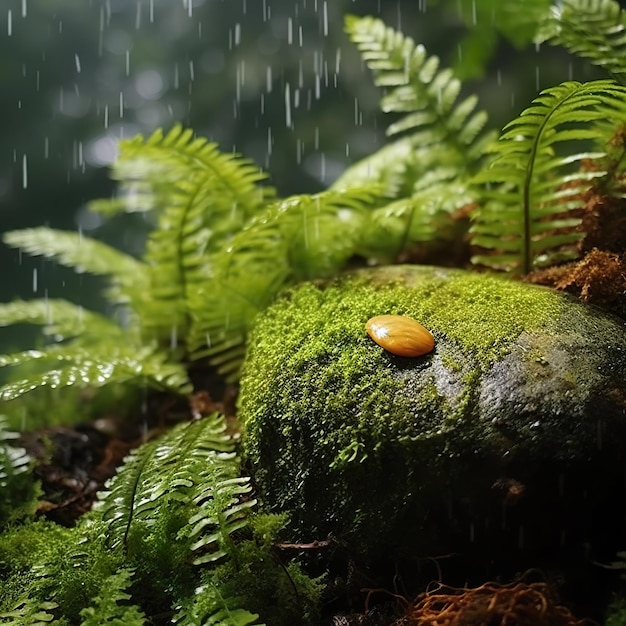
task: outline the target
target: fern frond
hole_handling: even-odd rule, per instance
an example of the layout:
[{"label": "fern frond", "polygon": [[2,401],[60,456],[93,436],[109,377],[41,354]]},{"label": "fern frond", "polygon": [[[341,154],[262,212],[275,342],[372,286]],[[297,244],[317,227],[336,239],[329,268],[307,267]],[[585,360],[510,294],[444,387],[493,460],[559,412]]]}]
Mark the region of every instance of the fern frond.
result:
[{"label": "fern frond", "polygon": [[[573,258],[576,251],[567,249],[580,240],[582,234],[574,230],[580,220],[571,212],[582,205],[580,194],[595,180],[608,175],[601,165],[606,152],[589,152],[585,148],[590,139],[605,144],[610,138],[606,133],[608,119],[615,127],[626,120],[626,89],[609,80],[581,84],[571,81],[543,91],[521,115],[506,126],[500,139],[493,147],[494,157],[489,167],[475,177],[475,182],[487,183],[483,196],[485,201],[476,214],[472,229],[472,244],[490,251],[488,255],[477,255],[472,261],[493,267],[527,273],[538,263],[552,263],[555,254],[559,259]],[[582,160],[596,164],[594,168],[579,169]]]},{"label": "fern frond", "polygon": [[147,268],[144,263],[108,245],[77,233],[56,230],[45,227],[34,228],[14,231],[4,234],[4,241],[10,246],[19,248],[32,255],[53,258],[61,264],[72,268],[79,273],[88,273],[110,277],[113,284],[110,294],[112,300],[117,302],[137,299],[137,295],[145,292],[148,282]]},{"label": "fern frond", "polygon": [[626,81],[626,14],[615,0],[564,0],[553,5],[551,14],[544,21],[536,37],[537,42],[547,41],[554,45],[561,45],[573,54],[589,60],[593,64],[605,69],[623,85]]},{"label": "fern frond", "polygon": [[[212,534],[218,535],[214,542],[206,541],[201,547],[211,547],[216,561],[226,555],[231,541],[230,535],[244,525],[241,518],[233,522],[239,515],[239,495],[248,492],[239,478],[239,461],[234,452],[235,439],[226,433],[226,423],[222,416],[215,414],[201,420],[179,425],[157,440],[145,444],[132,453],[116,476],[109,483],[99,505],[103,519],[108,526],[107,535],[111,548],[129,550],[131,536],[136,536],[131,545],[142,544],[134,529],[153,525],[159,517],[170,515],[175,508],[183,510],[182,517],[195,527],[177,532],[177,540],[194,535],[210,526]],[[200,520],[210,508],[207,499],[216,499],[216,510],[209,521],[196,531]]]},{"label": "fern frond", "polygon": [[229,247],[212,257],[213,276],[190,297],[190,307],[193,323],[190,334],[190,348],[195,358],[210,356],[220,372],[232,379],[236,377],[243,358],[245,336],[258,312],[267,306],[282,287],[300,280],[331,276],[338,272],[355,252],[360,241],[362,224],[369,208],[379,202],[378,188],[356,188],[342,191],[333,189],[314,195],[295,196],[271,205],[233,238]]},{"label": "fern frond", "polygon": [[50,612],[59,607],[56,603],[48,601],[38,601],[34,599],[21,602],[11,611],[4,613],[0,613],[1,623],[10,626],[47,626],[53,623],[56,619],[54,614]]},{"label": "fern frond", "polygon": [[119,156],[114,166],[113,176],[121,181],[121,191],[127,210],[156,210],[157,226],[149,236],[145,258],[149,268],[149,302],[142,312],[143,325],[160,340],[167,339],[174,333],[176,339],[184,341],[187,329],[187,299],[190,293],[200,287],[210,273],[209,256],[224,245],[262,206],[273,191],[258,185],[266,177],[255,164],[234,154],[221,154],[217,145],[202,138],[194,138],[192,132],[178,125],[165,135],[159,130],[145,141],[141,136],[121,142]]},{"label": "fern frond", "polygon": [[26,450],[15,443],[18,435],[8,430],[5,417],[0,414],[0,529],[4,530],[5,526],[9,524],[14,524],[33,514],[36,508],[38,492],[37,484],[29,472],[31,459]]},{"label": "fern frond", "polygon": [[122,329],[108,318],[62,299],[36,299],[31,301],[16,300],[11,303],[0,303],[0,326],[7,326],[15,324],[29,324],[42,326],[44,335],[53,337],[56,342],[80,336],[84,338],[99,339],[106,337],[111,339],[121,337]]},{"label": "fern frond", "polygon": [[5,418],[0,415],[0,489],[6,489],[12,478],[27,471],[30,463],[30,458],[25,449],[13,445],[13,441],[18,438],[18,434],[8,431],[6,428]]},{"label": "fern frond", "polygon": [[237,606],[243,599],[234,597],[225,598],[218,587],[213,582],[199,586],[195,591],[194,596],[177,607],[178,611],[172,621],[179,626],[195,626],[199,624],[221,626],[262,626],[258,621],[259,615],[251,613]]},{"label": "fern frond", "polygon": [[[273,191],[270,187],[261,188],[256,185],[266,177],[254,163],[235,154],[229,155],[220,153],[217,144],[209,142],[206,138],[193,136],[193,131],[177,124],[165,135],[160,128],[145,140],[141,135],[121,141],[118,148],[118,156],[112,167],[112,177],[120,182],[120,195],[108,206],[100,200],[97,209],[109,209],[108,214],[119,211],[132,212],[153,210],[161,211],[169,207],[166,201],[172,186],[183,180],[192,179],[199,173],[207,180],[214,176],[228,199],[237,203],[235,207],[229,206],[234,211],[233,215],[214,214],[216,233],[223,229],[228,232],[237,227],[243,214],[250,210],[254,211]],[[227,225],[233,219],[233,225]]]},{"label": "fern frond", "polygon": [[36,362],[40,362],[49,368],[42,372],[36,372],[23,379],[7,383],[0,387],[0,400],[10,400],[41,387],[56,388],[70,386],[92,387],[97,388],[111,384],[125,383],[182,393],[187,393],[190,389],[187,375],[182,365],[169,362],[167,355],[151,346],[138,347],[131,345],[117,345],[109,347],[103,343],[96,349],[79,346],[63,346],[63,350],[31,351],[0,356],[0,366],[17,366]]},{"label": "fern frond", "polygon": [[145,622],[145,615],[137,606],[127,604],[131,597],[127,590],[132,583],[132,570],[124,568],[105,578],[101,585],[100,592],[94,599],[91,605],[81,610],[80,615],[82,619],[81,626],[100,626],[104,624],[117,624],[127,626],[143,626]]},{"label": "fern frond", "polygon": [[190,537],[197,538],[191,547],[192,550],[199,553],[193,563],[197,565],[214,562],[229,554],[236,560],[236,554],[231,537],[234,533],[248,525],[248,515],[257,502],[253,499],[245,499],[250,493],[252,488],[248,477],[235,477],[224,479],[213,484],[209,484],[193,499],[195,505],[199,507],[199,512],[190,518],[189,522],[192,526]]},{"label": "fern frond", "polygon": [[446,168],[440,168],[423,177],[421,183],[410,197],[400,199],[372,211],[368,227],[363,229],[365,234],[357,253],[367,258],[372,258],[382,262],[392,262],[404,251],[419,243],[454,240],[455,221],[450,218],[460,209],[476,201],[477,193],[469,181],[457,178],[454,171],[452,179],[448,179]]},{"label": "fern frond", "polygon": [[385,25],[381,20],[371,17],[347,16],[345,22],[347,32],[352,42],[356,44],[364,60],[374,75],[375,84],[388,90],[381,103],[382,111],[401,113],[402,117],[388,128],[389,135],[410,131],[414,140],[422,146],[444,143],[455,148],[470,163],[480,158],[491,138],[481,134],[487,120],[485,111],[476,111],[477,100],[474,95],[457,102],[462,85],[450,69],[439,70],[439,59],[434,56],[428,56],[424,47],[420,45],[416,46],[413,40]]}]

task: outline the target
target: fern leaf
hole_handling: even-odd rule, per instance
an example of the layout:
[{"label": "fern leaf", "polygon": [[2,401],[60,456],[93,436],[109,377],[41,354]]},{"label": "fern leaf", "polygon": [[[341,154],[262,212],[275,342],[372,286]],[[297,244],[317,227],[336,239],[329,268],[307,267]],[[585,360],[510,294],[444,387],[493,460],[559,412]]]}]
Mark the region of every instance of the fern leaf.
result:
[{"label": "fern leaf", "polygon": [[239,231],[250,217],[259,211],[272,191],[257,184],[265,178],[256,165],[234,154],[222,154],[216,145],[203,138],[194,138],[191,131],[176,125],[169,133],[156,132],[145,141],[141,136],[121,142],[119,156],[114,167],[114,177],[120,180],[127,210],[156,210],[158,226],[148,237],[146,259],[149,268],[149,303],[142,311],[144,325],[159,339],[168,339],[172,333],[184,341],[187,329],[187,297],[203,284],[210,272],[208,257]]},{"label": "fern leaf", "polygon": [[[455,236],[455,223],[451,216],[457,211],[475,201],[477,194],[468,181],[459,179],[447,180],[443,171],[435,171],[424,178],[425,188],[416,190],[411,197],[399,199],[373,211],[369,220],[368,227],[364,229],[365,235],[358,251],[360,255],[385,263],[393,262],[400,254],[416,244],[440,241],[452,241]],[[443,178],[437,182],[437,174],[441,174]]]},{"label": "fern leaf", "polygon": [[56,342],[79,336],[101,339],[103,337],[116,338],[122,336],[122,330],[118,325],[106,317],[64,300],[58,299],[37,299],[29,301],[17,300],[10,303],[0,304],[0,326],[6,326],[23,323],[42,326],[45,335],[53,337]]},{"label": "fern leaf", "polygon": [[[256,503],[255,499],[241,499],[250,493],[252,488],[248,477],[236,477],[222,480],[214,484],[209,484],[194,498],[194,502],[199,508],[199,512],[190,518],[189,522],[192,526],[190,537],[200,536],[191,547],[192,551],[201,552],[194,560],[194,564],[212,563],[230,553],[236,560],[236,554],[230,537],[237,531],[247,526],[249,513]],[[214,532],[205,533],[206,529],[218,529]]]},{"label": "fern leaf", "polygon": [[[178,506],[189,512],[190,519],[198,512],[198,505],[193,500],[226,480],[238,478],[239,463],[234,451],[235,440],[226,433],[226,423],[222,416],[215,414],[201,420],[179,425],[158,440],[143,445],[129,457],[120,471],[107,485],[107,491],[102,494],[99,509],[108,528],[107,534],[111,547],[128,549],[129,539],[135,526],[149,524],[172,508]],[[227,510],[239,493],[239,485],[235,484],[226,489],[229,499],[224,511],[214,518],[215,532],[225,534],[222,543],[227,542],[229,533],[234,531],[218,516],[227,514]]]},{"label": "fern leaf", "polygon": [[4,529],[5,525],[15,523],[23,518],[33,514],[35,509],[38,492],[33,478],[28,472],[31,460],[26,450],[15,444],[18,435],[9,431],[4,417],[0,415],[0,528]]},{"label": "fern leaf", "polygon": [[348,16],[345,21],[347,32],[352,42],[356,44],[362,57],[374,74],[375,84],[388,90],[381,103],[382,111],[405,114],[388,128],[388,135],[411,131],[413,140],[422,146],[445,143],[464,155],[467,162],[477,161],[483,154],[487,142],[481,134],[487,120],[486,112],[475,110],[477,102],[475,96],[470,96],[461,101],[456,102],[462,85],[449,69],[439,70],[439,59],[434,56],[428,56],[424,47],[420,45],[416,46],[412,39],[388,27],[377,18]]},{"label": "fern leaf", "polygon": [[115,383],[146,385],[156,389],[173,391],[177,393],[186,393],[190,390],[187,375],[182,365],[168,362],[168,356],[150,346],[139,348],[135,346],[113,346],[99,345],[98,351],[78,346],[64,347],[62,351],[51,350],[45,351],[29,351],[0,357],[0,366],[17,366],[38,361],[51,368],[39,373],[34,373],[26,378],[8,383],[0,387],[0,400],[10,400],[41,387],[56,388],[70,386],[92,387],[96,388]]},{"label": "fern leaf", "polygon": [[145,622],[145,615],[139,608],[133,605],[127,605],[132,596],[126,591],[132,583],[132,570],[122,569],[117,572],[105,578],[101,586],[100,592],[92,602],[92,605],[81,610],[80,615],[82,619],[81,626],[100,626],[104,624],[117,624],[127,626],[143,626]]},{"label": "fern leaf", "polygon": [[[472,244],[491,252],[473,258],[475,263],[487,264],[493,267],[527,273],[539,262],[550,264],[553,252],[561,259],[575,257],[573,246],[581,237],[581,233],[572,231],[580,221],[571,211],[581,206],[580,195],[594,179],[605,177],[608,173],[601,167],[605,152],[590,152],[583,148],[590,139],[602,144],[608,141],[606,120],[612,120],[614,128],[626,120],[626,89],[609,80],[581,84],[571,81],[543,91],[527,110],[506,126],[500,139],[493,147],[494,157],[489,167],[475,177],[475,182],[488,183],[483,194],[485,202],[476,214],[472,229]],[[587,168],[585,172],[576,171],[583,159],[596,164],[594,168]]]},{"label": "fern leaf", "polygon": [[189,344],[195,358],[210,356],[220,372],[232,379],[236,378],[243,356],[243,346],[247,332],[258,312],[269,304],[281,288],[296,281],[329,276],[338,272],[355,252],[361,237],[361,228],[369,207],[378,201],[378,189],[357,188],[343,191],[333,189],[314,195],[295,196],[271,205],[234,237],[229,247],[212,257],[213,276],[190,297],[190,308],[193,321]]},{"label": "fern leaf", "polygon": [[7,430],[4,416],[0,416],[0,488],[6,488],[10,480],[15,476],[28,470],[30,458],[25,449],[12,445],[12,441],[18,438],[18,435]]},{"label": "fern leaf", "polygon": [[212,583],[199,586],[196,590],[193,597],[180,605],[173,621],[178,626],[195,626],[199,624],[221,626],[262,626],[258,621],[259,615],[251,613],[237,606],[243,599],[230,597],[226,598],[220,591],[219,587]]},{"label": "fern leaf", "polygon": [[536,37],[537,42],[549,41],[552,45],[561,45],[574,54],[587,59],[593,64],[603,68],[623,84],[626,80],[626,14],[615,0],[564,0],[553,5],[551,14],[544,21]]},{"label": "fern leaf", "polygon": [[27,601],[23,601],[11,611],[4,613],[0,613],[0,619],[2,619],[2,624],[9,626],[47,626],[55,621],[55,615],[50,612],[59,607],[56,603],[47,601],[38,602],[32,598]]},{"label": "fern leaf", "polygon": [[[256,185],[266,177],[253,162],[234,155],[219,154],[218,145],[200,137],[194,138],[193,131],[177,124],[165,135],[160,128],[145,140],[141,135],[119,142],[119,154],[112,168],[112,177],[121,182],[121,194],[108,207],[101,200],[96,208],[108,208],[110,213],[122,210],[129,212],[154,210],[161,211],[167,208],[166,200],[172,186],[181,180],[193,179],[199,172],[207,179],[213,174],[227,196],[237,201],[242,212],[256,208],[274,191],[270,188],[261,188]],[[220,218],[228,220],[238,217],[221,215]]]},{"label": "fern leaf", "polygon": [[113,284],[111,295],[112,301],[125,301],[139,293],[144,293],[147,285],[147,269],[142,262],[103,243],[76,233],[56,230],[44,227],[8,232],[3,239],[8,245],[19,248],[31,254],[53,258],[60,263],[73,268],[80,273],[84,272],[111,277]]}]

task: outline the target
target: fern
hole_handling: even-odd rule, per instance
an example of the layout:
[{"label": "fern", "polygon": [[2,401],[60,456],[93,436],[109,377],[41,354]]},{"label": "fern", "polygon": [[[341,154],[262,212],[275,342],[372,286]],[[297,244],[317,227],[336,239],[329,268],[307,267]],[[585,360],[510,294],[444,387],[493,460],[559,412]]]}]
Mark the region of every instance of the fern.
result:
[{"label": "fern", "polygon": [[[158,338],[166,338],[175,333],[174,343],[179,339],[184,342],[187,329],[187,299],[210,275],[210,255],[225,244],[263,205],[267,197],[272,195],[271,189],[264,189],[256,184],[266,178],[254,164],[237,156],[219,152],[217,145],[202,138],[194,138],[191,131],[176,125],[166,136],[159,130],[146,140],[139,136],[122,142],[113,174],[122,184],[123,204],[126,211],[151,210],[156,211],[157,227],[149,236],[145,258],[149,268],[149,305],[143,313],[143,325],[154,332]],[[119,207],[118,201],[108,207]]]},{"label": "fern", "polygon": [[74,268],[79,274],[83,272],[111,277],[112,285],[108,295],[113,302],[133,302],[138,309],[138,301],[146,291],[148,274],[144,263],[105,244],[77,233],[60,231],[44,227],[9,232],[4,235],[4,240],[8,245],[22,249],[32,255],[39,255],[55,259],[59,263]]},{"label": "fern", "polygon": [[12,441],[18,438],[17,434],[8,431],[6,428],[4,417],[0,415],[0,490],[6,490],[12,478],[26,471],[29,468],[30,458],[25,449],[12,445]]},{"label": "fern", "polygon": [[168,362],[168,356],[154,347],[148,346],[139,347],[121,344],[109,347],[103,341],[97,348],[65,346],[45,351],[32,350],[16,354],[0,356],[0,366],[21,366],[39,362],[46,367],[44,371],[29,373],[28,377],[7,383],[0,388],[0,400],[12,400],[35,389],[43,387],[57,388],[69,386],[98,387],[120,383],[129,383],[182,394],[190,391],[187,375],[182,365]]},{"label": "fern", "polygon": [[17,434],[8,430],[5,418],[0,415],[0,528],[28,517],[34,513],[37,503],[38,487],[29,471],[31,460],[25,449],[16,444]]},{"label": "fern", "polygon": [[[606,153],[584,151],[580,146],[592,140],[603,143],[608,142],[606,119],[613,120],[613,127],[626,119],[626,89],[608,80],[582,84],[571,81],[546,90],[519,117],[508,124],[494,150],[495,156],[489,168],[477,175],[475,182],[489,183],[484,193],[485,203],[475,215],[472,230],[472,244],[491,251],[490,255],[475,255],[473,262],[528,274],[535,265],[552,263],[574,257],[576,253],[570,246],[580,240],[582,233],[575,230],[581,220],[571,212],[581,206],[581,194],[593,180],[606,176],[608,172],[599,167]],[[583,160],[596,163],[598,167],[581,170],[576,168]]]},{"label": "fern", "polygon": [[81,336],[81,343],[96,342],[106,337],[110,340],[119,338],[123,335],[122,329],[109,318],[64,300],[58,299],[37,299],[28,301],[16,300],[10,303],[0,304],[0,326],[7,326],[15,324],[29,324],[41,326],[44,334],[57,342]]},{"label": "fern", "polygon": [[11,611],[0,614],[0,618],[3,624],[10,626],[46,626],[53,623],[61,625],[67,622],[56,619],[54,613],[49,612],[59,607],[55,602],[45,601],[39,602],[33,599],[21,602]]},{"label": "fern", "polygon": [[[186,532],[187,536],[193,536],[210,525],[216,535],[215,548],[215,560],[226,555],[230,540],[230,535],[241,527],[240,520],[235,525],[231,521],[242,509],[252,507],[255,501],[249,500],[243,508],[238,506],[239,496],[250,491],[239,477],[239,462],[234,452],[234,438],[226,433],[226,425],[223,417],[216,414],[201,420],[177,426],[160,439],[143,445],[132,454],[116,477],[110,482],[99,506],[102,518],[107,524],[107,537],[111,548],[128,550],[130,538],[134,541],[133,545],[142,545],[139,531],[134,531],[135,526],[144,527],[168,511],[168,507],[183,507],[188,513],[188,524],[195,526]],[[199,518],[211,507],[207,504],[212,492],[223,508],[212,511],[212,518],[198,529]],[[203,546],[207,546],[212,542],[206,541]]]},{"label": "fern", "polygon": [[258,621],[258,614],[253,614],[237,606],[242,602],[242,598],[224,598],[218,587],[211,583],[197,587],[192,598],[179,606],[173,622],[179,626],[195,626],[199,624],[221,626],[244,626],[261,625]]},{"label": "fern", "polygon": [[352,41],[357,44],[363,58],[374,74],[375,83],[388,91],[380,103],[383,111],[402,114],[401,118],[389,126],[388,135],[404,134],[401,138],[348,169],[336,184],[348,186],[367,180],[379,184],[395,201],[372,212],[371,221],[363,230],[365,237],[359,249],[360,254],[387,262],[415,244],[438,239],[449,240],[455,236],[453,213],[476,199],[476,194],[471,188],[469,174],[476,169],[494,135],[483,131],[487,118],[483,111],[476,111],[477,98],[472,95],[458,102],[461,84],[450,69],[440,70],[437,57],[427,55],[423,46],[416,46],[412,39],[387,27],[378,19],[347,16],[346,29]]},{"label": "fern", "polygon": [[[27,370],[27,375],[13,380],[0,387],[0,400],[12,400],[35,389],[43,387],[56,388],[74,386],[98,388],[110,384],[125,383],[181,393],[190,391],[186,372],[182,365],[171,361],[171,357],[151,342],[142,340],[139,325],[130,311],[124,316],[131,321],[125,330],[106,317],[63,300],[55,299],[39,299],[0,304],[0,326],[23,323],[41,326],[44,334],[51,340],[45,350],[31,350],[15,354],[0,356],[0,367],[17,366]],[[9,232],[5,237],[6,241],[31,253],[53,256],[63,263],[96,274],[110,274],[113,283],[108,295],[114,302],[130,302],[143,319],[147,296],[147,269],[144,264],[99,242],[82,237],[77,234],[40,228]]]},{"label": "fern", "polygon": [[331,189],[321,194],[297,196],[272,204],[234,237],[228,248],[212,257],[213,276],[190,298],[190,308],[193,321],[190,336],[190,345],[194,358],[209,356],[220,372],[230,379],[236,378],[243,359],[245,337],[257,314],[270,303],[281,288],[300,280],[331,276],[338,272],[355,252],[362,236],[362,226],[369,207],[375,206],[378,188],[360,188],[344,191]]},{"label": "fern", "polygon": [[80,615],[82,619],[81,626],[99,626],[103,624],[116,624],[120,626],[142,626],[145,622],[145,614],[135,606],[127,604],[131,597],[127,590],[132,582],[132,571],[128,569],[121,569],[104,580],[100,592],[93,601],[91,606],[81,610]]},{"label": "fern", "polygon": [[439,60],[434,56],[427,56],[425,48],[415,44],[412,39],[386,26],[381,20],[370,17],[359,18],[349,15],[346,19],[346,28],[351,40],[357,45],[362,57],[373,72],[375,84],[391,91],[382,98],[381,107],[383,111],[405,114],[388,128],[388,135],[412,131],[414,140],[424,146],[443,143],[455,146],[459,153],[465,154],[468,163],[482,157],[486,144],[492,140],[488,135],[480,135],[488,118],[483,111],[475,111],[477,99],[474,95],[456,103],[462,85],[450,69],[438,70]]},{"label": "fern", "polygon": [[536,38],[538,42],[548,41],[554,45],[561,45],[574,54],[587,59],[592,63],[607,70],[614,78],[623,84],[626,80],[626,15],[618,3],[613,0],[565,0],[553,5],[551,14],[542,23]]}]

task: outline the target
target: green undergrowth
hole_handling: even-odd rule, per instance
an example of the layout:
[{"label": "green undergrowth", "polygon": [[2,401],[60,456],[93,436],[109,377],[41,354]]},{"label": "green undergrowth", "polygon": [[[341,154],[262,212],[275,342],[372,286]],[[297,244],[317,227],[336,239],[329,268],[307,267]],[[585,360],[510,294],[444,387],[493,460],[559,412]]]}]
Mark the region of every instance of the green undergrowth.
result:
[{"label": "green undergrowth", "polygon": [[226,433],[224,418],[216,415],[178,426],[136,450],[101,495],[99,504],[72,529],[44,521],[9,525],[0,536],[0,573],[4,582],[0,589],[0,618],[3,624],[67,623],[180,624],[222,623],[231,626],[269,622],[273,624],[315,623],[323,581],[308,578],[296,561],[282,560],[273,548],[286,521],[284,517],[257,514],[248,479],[241,474],[232,436]]},{"label": "green undergrowth", "polygon": [[[34,347],[0,355],[0,366],[7,372],[0,390],[4,420],[0,426],[0,615],[9,624],[177,623],[226,625],[315,623],[323,580],[309,578],[297,561],[283,560],[273,543],[293,521],[265,514],[283,502],[258,502],[239,458],[238,441],[225,431],[223,417],[212,416],[180,426],[134,450],[101,495],[99,506],[70,530],[33,520],[41,490],[32,474],[33,462],[12,433],[54,425],[72,425],[112,414],[129,422],[149,413],[152,424],[215,377],[220,384],[238,382],[248,354],[264,354],[254,361],[260,372],[282,357],[281,369],[305,383],[318,375],[310,363],[328,366],[318,384],[344,390],[341,409],[355,409],[362,394],[371,394],[373,411],[359,415],[355,431],[308,422],[307,398],[292,395],[289,379],[278,381],[284,411],[304,433],[318,434],[331,451],[320,456],[319,479],[363,462],[355,492],[332,494],[339,502],[357,500],[372,481],[383,497],[387,491],[381,477],[398,460],[393,449],[375,461],[365,452],[390,435],[387,416],[398,407],[430,410],[433,438],[444,434],[436,414],[450,407],[433,386],[425,386],[416,406],[400,396],[391,407],[392,375],[384,354],[368,345],[362,325],[371,314],[408,313],[455,344],[440,361],[468,387],[487,363],[502,357],[520,330],[542,327],[559,317],[558,301],[544,291],[541,300],[493,273],[515,276],[580,258],[587,225],[579,214],[590,194],[618,203],[625,197],[626,16],[614,0],[565,0],[552,8],[546,0],[510,3],[475,0],[477,15],[484,16],[470,40],[472,63],[485,63],[501,32],[517,45],[546,42],[562,47],[608,73],[588,83],[569,80],[540,92],[501,132],[491,126],[475,95],[466,93],[459,77],[409,36],[372,17],[346,16],[345,30],[381,91],[380,109],[391,114],[385,146],[348,168],[327,190],[281,198],[259,166],[178,125],[121,141],[111,175],[118,183],[117,195],[90,204],[104,219],[123,213],[144,213],[153,227],[139,258],[80,233],[37,227],[4,234],[8,246],[105,279],[108,316],[56,297],[0,303],[0,327],[29,324],[42,332]],[[356,289],[338,309],[346,314],[324,316],[317,286],[294,287],[313,280],[332,279],[349,267],[395,263],[408,255],[455,250],[483,273],[425,282],[410,299],[395,296],[389,287]],[[292,472],[293,449],[255,450],[277,460],[273,471]],[[267,380],[241,398],[249,413],[254,414],[267,391]],[[263,337],[263,325],[279,314],[294,333]],[[315,409],[333,416],[332,396]],[[472,299],[472,310],[458,311],[456,301]],[[482,324],[486,311],[498,316],[498,324]],[[263,314],[282,292],[282,302],[265,318]],[[276,424],[277,436],[287,436],[290,424]],[[472,394],[457,399],[459,415]],[[410,443],[412,433],[395,433],[401,442]],[[474,359],[472,371],[464,367],[463,355]],[[541,349],[529,355],[541,367]],[[151,415],[155,397],[164,410]],[[362,518],[383,513],[374,506]],[[497,284],[500,300],[488,295]],[[249,429],[248,452],[256,445]],[[313,323],[306,335],[297,329]]]}]

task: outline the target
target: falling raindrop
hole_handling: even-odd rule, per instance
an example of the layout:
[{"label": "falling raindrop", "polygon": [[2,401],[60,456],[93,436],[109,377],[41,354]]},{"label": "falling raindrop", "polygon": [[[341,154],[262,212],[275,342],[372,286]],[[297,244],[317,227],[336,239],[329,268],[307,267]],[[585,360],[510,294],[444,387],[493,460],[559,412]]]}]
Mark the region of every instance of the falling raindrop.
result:
[{"label": "falling raindrop", "polygon": [[12,12],[10,8],[7,13],[7,33],[9,37],[12,36]]},{"label": "falling raindrop", "polygon": [[27,190],[28,184],[27,155],[26,157],[25,153],[22,158],[22,188]]},{"label": "falling raindrop", "polygon": [[285,113],[286,125],[288,128],[292,128],[291,105],[290,85],[288,81],[285,86]]},{"label": "falling raindrop", "polygon": [[37,268],[33,268],[32,279],[32,287],[33,293],[36,293],[38,288],[38,273]]},{"label": "falling raindrop", "polygon": [[81,67],[79,55],[76,53],[74,56],[75,60],[75,64],[77,73],[80,74],[81,72]]},{"label": "falling raindrop", "polygon": [[268,65],[266,71],[266,91],[268,94],[271,93],[272,89],[272,69],[271,65]]}]

